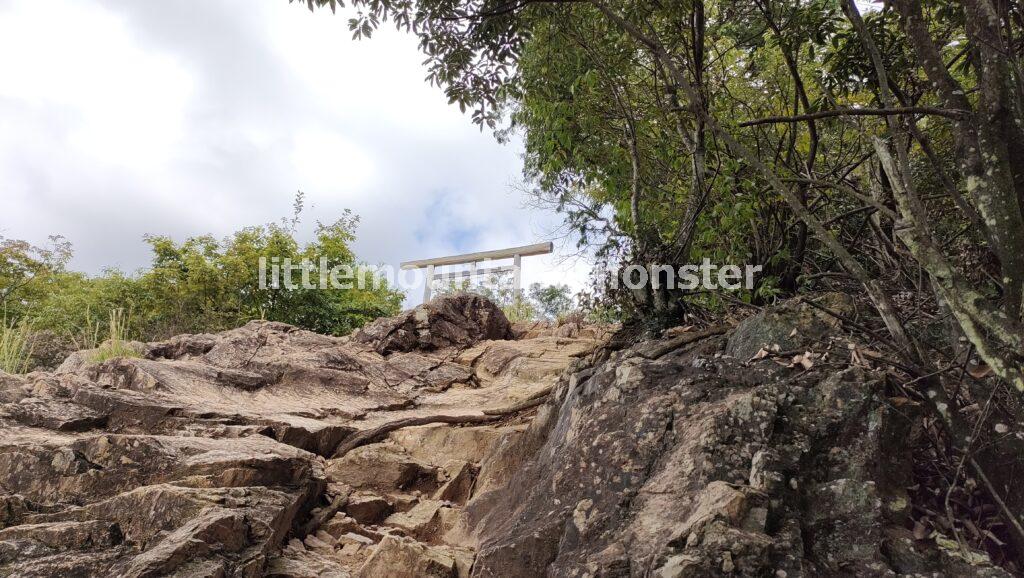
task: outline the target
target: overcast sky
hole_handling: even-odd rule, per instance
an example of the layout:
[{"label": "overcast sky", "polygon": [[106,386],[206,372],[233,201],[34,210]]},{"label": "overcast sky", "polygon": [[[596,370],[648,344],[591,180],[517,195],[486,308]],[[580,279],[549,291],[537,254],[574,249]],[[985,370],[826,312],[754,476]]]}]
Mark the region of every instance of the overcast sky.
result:
[{"label": "overcast sky", "polygon": [[[385,263],[546,241],[560,222],[558,216],[526,208],[514,186],[521,178],[521,144],[499,145],[488,131],[481,132],[434,87],[427,86],[415,39],[386,28],[369,40],[351,41],[344,13],[311,12],[284,0],[0,0],[0,235],[42,243],[49,234],[64,234],[75,246],[74,268],[94,274],[108,265],[132,272],[150,261],[144,233],[167,235],[179,240],[199,234],[227,235],[241,227],[274,221],[288,215],[296,189],[306,192],[305,237],[316,220],[330,222],[346,207],[363,217],[354,249],[363,261]],[[555,256],[524,259],[524,281],[565,282],[580,287],[588,265]],[[420,292],[411,290],[407,304],[417,303]]]}]

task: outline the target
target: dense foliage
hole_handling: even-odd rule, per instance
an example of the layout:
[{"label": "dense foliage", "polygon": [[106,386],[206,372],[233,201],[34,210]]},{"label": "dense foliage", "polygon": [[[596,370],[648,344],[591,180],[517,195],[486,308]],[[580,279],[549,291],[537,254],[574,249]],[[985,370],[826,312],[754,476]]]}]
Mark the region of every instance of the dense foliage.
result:
[{"label": "dense foliage", "polygon": [[[763,265],[755,286],[737,297],[756,303],[822,286],[863,293],[875,310],[893,349],[910,366],[928,368],[939,350],[949,364],[965,342],[999,375],[1024,390],[1024,317],[1024,84],[1020,64],[1024,9],[1018,0],[899,0],[870,4],[848,0],[683,0],[676,2],[624,0],[353,0],[354,16],[348,24],[356,37],[366,37],[386,21],[417,35],[427,59],[428,77],[480,124],[496,128],[500,137],[519,130],[526,142],[526,173],[536,199],[563,212],[581,244],[614,263],[661,263],[676,266],[702,259]],[[718,298],[663,288],[609,295],[636,315],[675,316],[699,299]],[[303,0],[309,8],[341,5],[336,0]]]},{"label": "dense foliage", "polygon": [[253,319],[281,321],[322,333],[342,335],[375,318],[398,312],[403,296],[369,271],[365,288],[325,288],[259,288],[260,257],[290,259],[297,265],[305,258],[318,265],[323,257],[329,267],[348,265],[358,272],[361,267],[350,247],[359,218],[347,213],[331,224],[316,224],[314,240],[304,244],[295,239],[301,201],[293,218],[282,223],[244,228],[224,240],[202,235],[179,242],[158,235],[145,238],[153,253],[151,267],[131,275],[112,269],[94,277],[66,269],[72,246],[57,236],[45,248],[15,240],[0,240],[0,301],[7,327],[25,322],[36,333],[43,332],[66,341],[68,349],[92,347],[108,337],[109,320],[123,316],[121,333],[131,339],[154,340],[181,333],[213,332],[235,327]]}]

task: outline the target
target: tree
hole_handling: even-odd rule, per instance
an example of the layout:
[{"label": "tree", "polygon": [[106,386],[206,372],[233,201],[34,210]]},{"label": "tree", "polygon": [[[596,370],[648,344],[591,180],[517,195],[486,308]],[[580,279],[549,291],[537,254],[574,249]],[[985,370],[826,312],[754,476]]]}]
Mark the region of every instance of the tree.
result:
[{"label": "tree", "polygon": [[321,261],[329,268],[346,266],[358,272],[367,268],[358,263],[350,247],[359,218],[347,212],[335,222],[328,224],[317,223],[314,241],[302,246],[295,238],[293,225],[272,224],[244,229],[221,241],[207,236],[190,238],[179,244],[166,237],[147,237],[154,253],[153,267],[138,278],[146,303],[142,308],[145,318],[139,320],[150,334],[224,330],[258,318],[289,323],[318,332],[341,335],[349,332],[372,319],[397,312],[403,297],[372,272],[366,272],[366,287],[336,288],[329,286],[308,288],[296,283],[294,287],[259,287],[259,264],[262,257],[266,262],[290,260],[295,266],[308,260],[310,279],[319,281]]},{"label": "tree", "polygon": [[62,236],[50,236],[50,246],[38,247],[21,240],[0,238],[0,302],[4,315],[18,318],[27,303],[34,301],[49,290],[48,286],[63,272],[71,256],[71,245]]},{"label": "tree", "polygon": [[549,320],[555,320],[568,313],[573,309],[573,301],[571,291],[568,285],[561,284],[549,285],[543,285],[539,283],[532,283],[529,289],[529,297],[534,303],[539,314]]},{"label": "tree", "polygon": [[[153,254],[151,267],[131,275],[112,269],[94,277],[65,269],[72,252],[69,243],[56,237],[52,247],[38,248],[21,241],[6,240],[0,243],[0,291],[8,321],[28,320],[35,331],[46,331],[71,339],[76,348],[91,347],[114,312],[123,311],[125,331],[130,338],[149,340],[162,339],[175,334],[223,331],[256,319],[279,321],[322,333],[343,335],[378,317],[396,314],[404,295],[387,285],[386,281],[357,260],[350,247],[359,218],[347,211],[333,223],[316,225],[314,239],[305,245],[297,240],[295,230],[301,211],[301,197],[290,220],[242,229],[224,240],[202,235],[178,242],[163,236],[146,236]],[[319,277],[321,262],[329,268],[345,266],[367,281],[363,287],[356,283],[351,287],[260,287],[260,257],[268,261],[290,259],[297,265],[308,259],[313,279]]]},{"label": "tree", "polygon": [[[997,374],[1024,391],[1024,216],[1024,87],[1020,73],[1022,7],[1019,2],[897,0],[864,16],[853,0],[796,2],[792,0],[645,2],[631,0],[410,2],[405,0],[353,0],[358,13],[349,23],[356,37],[368,36],[385,21],[416,34],[427,57],[428,78],[482,125],[526,132],[527,175],[541,197],[563,210],[585,244],[596,234],[601,251],[621,261],[677,263],[701,256],[744,258],[766,266],[760,290],[744,298],[798,291],[807,279],[848,278],[860,284],[906,363],[930,367],[923,335],[910,330],[892,295],[901,287],[929,293],[933,308],[949,310],[958,330]],[[689,296],[649,290],[632,296],[637,315],[676,310]],[[340,4],[325,0],[305,0],[309,8]],[[929,276],[925,287],[915,278],[918,269]]]}]

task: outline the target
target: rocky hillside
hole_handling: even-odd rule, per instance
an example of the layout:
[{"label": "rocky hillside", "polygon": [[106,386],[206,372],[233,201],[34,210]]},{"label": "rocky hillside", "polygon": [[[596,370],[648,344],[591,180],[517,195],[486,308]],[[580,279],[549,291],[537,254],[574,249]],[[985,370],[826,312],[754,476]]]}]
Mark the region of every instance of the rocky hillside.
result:
[{"label": "rocky hillside", "polygon": [[[218,335],[187,335],[138,347],[142,356],[92,363],[93,351],[74,354],[56,372],[0,377],[0,576],[302,576],[467,575],[475,554],[469,543],[445,538],[474,489],[481,461],[496,447],[520,435],[529,420],[530,406],[536,406],[568,365],[602,344],[596,331],[571,326],[516,335],[500,310],[480,297],[460,296],[434,301],[397,318],[381,320],[350,338],[326,337],[277,323],[257,322]],[[387,433],[387,424],[419,421],[426,424]],[[339,451],[339,445],[361,438],[359,446]]]},{"label": "rocky hillside", "polygon": [[632,342],[595,327],[512,327],[495,305],[479,297],[462,295],[436,299],[396,318],[380,320],[348,338],[325,337],[278,323],[256,322],[218,335],[190,335],[138,346],[141,356],[93,363],[90,351],[73,355],[55,372],[0,378],[0,576],[361,576],[365,577],[562,576],[877,576],[942,573],[948,576],[1009,576],[978,549],[948,543],[924,526],[915,495],[913,403],[896,404],[887,396],[884,371],[866,363],[829,318],[797,308],[758,315],[734,327],[676,328],[656,339]]}]

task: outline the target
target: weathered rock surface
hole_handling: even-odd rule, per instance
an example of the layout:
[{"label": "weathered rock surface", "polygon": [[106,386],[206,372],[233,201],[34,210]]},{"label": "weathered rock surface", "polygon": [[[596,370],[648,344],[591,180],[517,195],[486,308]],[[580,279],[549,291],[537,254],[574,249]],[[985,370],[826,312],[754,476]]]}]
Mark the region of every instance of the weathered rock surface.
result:
[{"label": "weathered rock surface", "polygon": [[[787,351],[826,341],[833,334],[839,330],[840,325],[839,320],[823,311],[794,300],[782,303],[778,306],[764,310],[744,320],[730,333],[725,346],[725,354],[747,361],[765,347],[776,347],[783,351]],[[849,314],[853,301],[849,296],[837,293],[828,293],[822,296],[823,307],[839,314]]]},{"label": "weathered rock surface", "polygon": [[416,350],[428,350],[456,346],[468,346],[483,340],[506,339],[513,337],[511,325],[498,307],[484,297],[471,294],[459,294],[451,297],[432,300],[396,317],[377,320],[356,332],[353,340],[363,343],[372,343],[376,351],[383,354]]},{"label": "weathered rock surface", "polygon": [[[597,337],[563,338],[543,331],[531,339],[512,341],[511,326],[497,307],[477,296],[460,295],[435,300],[396,318],[377,321],[349,339],[321,336],[280,323],[256,322],[216,335],[181,335],[160,343],[134,344],[142,356],[92,363],[93,351],[75,352],[54,372],[0,378],[0,576],[332,576],[369,575],[397,560],[407,560],[409,575],[468,575],[473,551],[444,544],[442,534],[455,523],[453,510],[469,498],[479,463],[503,432],[520,431],[526,422],[516,415],[479,429],[440,425],[409,429],[331,460],[341,440],[392,420],[435,414],[482,416],[481,410],[513,404],[552,386],[561,370],[602,343]],[[477,369],[480,357],[500,348],[521,359],[515,367]]]},{"label": "weathered rock surface", "polygon": [[[473,576],[643,576],[676,577],[731,576],[1009,576],[978,551],[965,556],[926,539],[907,539],[910,517],[913,405],[897,408],[885,398],[885,372],[852,365],[846,344],[838,345],[828,319],[804,306],[791,304],[750,318],[733,331],[666,350],[664,344],[686,342],[680,335],[615,351],[603,350],[574,365],[526,431],[486,459],[460,526],[478,550]],[[810,366],[755,355],[763,348],[818,352]]]},{"label": "weathered rock surface", "polygon": [[[911,531],[911,437],[915,406],[887,403],[884,373],[852,362],[828,319],[794,304],[750,318],[733,330],[685,330],[615,350],[604,346],[608,330],[576,324],[511,326],[498,309],[477,296],[442,297],[395,318],[377,321],[348,339],[316,335],[281,323],[257,322],[221,334],[179,336],[160,343],[138,344],[143,357],[92,363],[89,351],[70,356],[57,372],[0,378],[0,576],[516,577],[549,576],[1006,576],[976,551],[967,556]],[[763,348],[817,352],[813,363],[799,364],[756,354]]]}]

